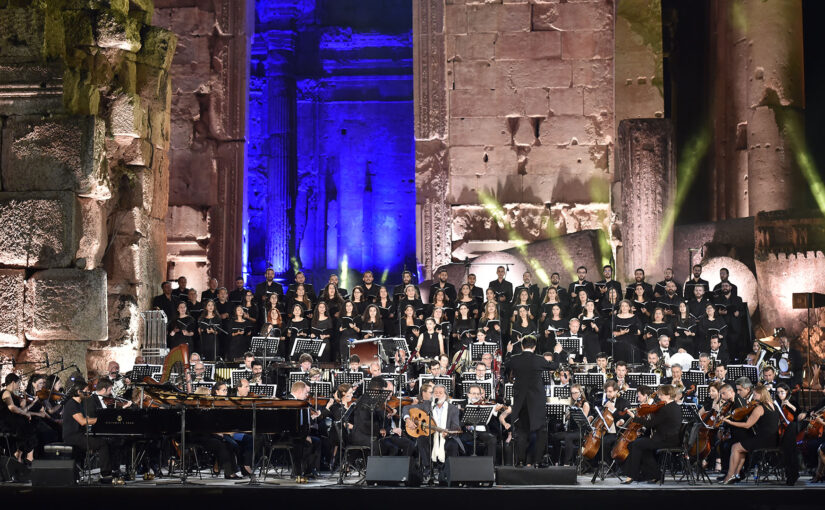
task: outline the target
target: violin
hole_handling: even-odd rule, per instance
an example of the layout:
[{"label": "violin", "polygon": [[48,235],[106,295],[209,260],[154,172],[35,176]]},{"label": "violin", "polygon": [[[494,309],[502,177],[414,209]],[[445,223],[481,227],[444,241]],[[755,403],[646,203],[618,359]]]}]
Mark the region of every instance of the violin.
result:
[{"label": "violin", "polygon": [[40,400],[46,401],[50,401],[56,403],[62,403],[66,396],[65,393],[51,391],[46,389],[42,389],[36,393],[36,397]]},{"label": "violin", "polygon": [[741,407],[735,409],[731,412],[724,418],[729,418],[734,421],[743,421],[747,419],[758,406],[759,406],[760,402],[756,400],[753,400],[745,406]]}]

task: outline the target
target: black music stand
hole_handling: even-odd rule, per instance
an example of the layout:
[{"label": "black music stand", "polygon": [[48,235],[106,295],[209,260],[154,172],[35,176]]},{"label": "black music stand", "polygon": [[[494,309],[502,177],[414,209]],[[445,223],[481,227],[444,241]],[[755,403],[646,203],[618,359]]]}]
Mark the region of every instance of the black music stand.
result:
[{"label": "black music stand", "polygon": [[569,406],[569,419],[576,423],[578,427],[580,440],[579,446],[577,449],[577,473],[581,473],[582,469],[583,459],[582,453],[584,444],[584,437],[592,428],[581,408],[576,406]]},{"label": "black music stand", "polygon": [[[255,355],[261,355],[263,366],[268,366],[267,359],[275,356],[278,352],[281,339],[280,337],[269,337],[268,333],[267,336],[261,337],[259,336],[251,338],[250,349]],[[272,357],[268,355],[272,353]]]},{"label": "black music stand", "polygon": [[344,477],[349,465],[349,460],[344,450],[343,436],[345,429],[345,424],[348,423],[350,417],[354,412],[356,408],[356,405],[350,405],[350,407],[343,412],[340,419],[336,423],[334,420],[333,425],[338,427],[339,445],[338,444],[339,464],[339,473],[336,485],[344,485]]},{"label": "black music stand", "polygon": [[454,388],[453,383],[453,378],[446,376],[441,376],[437,377],[433,377],[431,381],[435,385],[442,384],[447,390],[448,397],[449,396],[453,395]]},{"label": "black music stand", "polygon": [[551,385],[551,391],[549,396],[556,398],[570,398],[570,385]]},{"label": "black music stand", "polygon": [[728,380],[735,381],[742,377],[746,377],[750,379],[753,384],[757,384],[759,382],[758,375],[758,367],[750,365],[728,365],[727,370],[728,370],[727,374]]},{"label": "black music stand", "polygon": [[709,395],[709,385],[697,385],[696,390],[697,404],[701,405],[704,401]]},{"label": "black music stand", "polygon": [[[473,430],[473,451],[472,456],[477,456],[476,450],[477,444],[477,426],[482,425],[487,425],[492,415],[495,405],[466,405],[464,411],[464,415],[462,421],[462,425],[467,426],[472,426]],[[489,455],[491,452],[485,452]]]},{"label": "black music stand", "polygon": [[132,369],[132,381],[143,381],[146,377],[151,378],[153,373],[162,371],[162,365],[146,364],[135,364]]},{"label": "black music stand", "polygon": [[682,417],[682,423],[690,423],[695,421],[700,420],[697,409],[697,405],[690,403],[684,403],[680,405]]},{"label": "black music stand", "polygon": [[550,403],[545,403],[545,417],[548,421],[551,419],[559,423],[564,423],[565,414],[570,406],[566,404]]},{"label": "black music stand", "polygon": [[237,387],[240,383],[241,379],[245,379],[249,380],[252,376],[252,371],[243,369],[235,369],[230,372],[230,381],[232,387]]},{"label": "black music stand", "polygon": [[690,370],[683,372],[682,380],[688,385],[692,384],[697,386],[705,384],[707,378],[706,374],[698,370]]},{"label": "black music stand", "polygon": [[305,372],[289,372],[287,379],[287,387],[286,391],[289,392],[293,384],[298,381],[302,381],[308,383],[309,374]]},{"label": "black music stand", "polygon": [[350,384],[355,390],[354,396],[359,396],[364,380],[364,374],[360,371],[333,371],[333,378],[336,388],[344,383]]},{"label": "black music stand", "polygon": [[481,361],[484,354],[488,354],[494,355],[498,348],[498,344],[493,342],[474,342],[470,344],[471,362],[476,362]]},{"label": "black music stand", "polygon": [[504,390],[504,399],[505,403],[509,401],[509,405],[512,405],[514,397],[513,383],[505,383]]},{"label": "black music stand", "polygon": [[461,382],[462,395],[467,395],[469,391],[470,387],[476,385],[482,388],[485,393],[484,398],[492,400],[494,399],[493,390],[493,379],[487,379],[485,380],[466,380]]},{"label": "black music stand", "polygon": [[250,387],[250,393],[263,397],[274,398],[276,394],[277,390],[277,384],[251,384]]},{"label": "black music stand", "polygon": [[574,373],[571,374],[573,382],[581,385],[587,388],[603,388],[605,383],[605,373]]},{"label": "black music stand", "polygon": [[332,395],[332,382],[328,381],[310,381],[308,382],[310,389],[310,394],[316,397],[325,398],[330,398]]},{"label": "black music stand", "polygon": [[639,372],[635,373],[627,373],[627,380],[631,382],[636,386],[645,385],[651,388],[657,388],[660,383],[660,378],[659,374],[653,373],[642,373]]},{"label": "black music stand", "polygon": [[402,349],[409,354],[409,348],[407,344],[406,339],[402,337],[392,337],[390,338],[380,338],[380,343],[384,351],[388,357],[393,357],[398,350]]},{"label": "black music stand", "polygon": [[[380,409],[384,409],[385,404],[392,394],[391,390],[377,389],[372,389],[366,388],[361,396],[357,401],[355,405],[365,407],[370,413],[370,457],[374,456],[374,421],[371,414]],[[354,484],[357,485],[364,485],[366,482],[366,473]]]},{"label": "black music stand", "polygon": [[326,346],[326,342],[322,340],[307,338],[296,338],[295,340],[289,357],[295,359],[303,353],[308,353],[312,355],[313,359],[319,359],[322,355]]},{"label": "black music stand", "polygon": [[570,336],[556,336],[556,341],[561,344],[564,351],[575,354],[579,356],[582,354],[582,338],[578,337]]},{"label": "black music stand", "polygon": [[554,384],[553,372],[549,370],[543,370],[541,375],[542,381],[542,383],[546,386],[548,386]]}]

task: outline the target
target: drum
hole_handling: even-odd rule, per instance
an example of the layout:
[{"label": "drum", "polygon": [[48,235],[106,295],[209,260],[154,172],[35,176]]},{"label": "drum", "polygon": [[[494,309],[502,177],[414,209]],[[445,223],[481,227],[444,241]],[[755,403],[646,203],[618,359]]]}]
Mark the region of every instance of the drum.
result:
[{"label": "drum", "polygon": [[687,371],[691,369],[691,366],[694,359],[690,354],[686,353],[676,353],[670,357],[670,365],[672,366],[677,364],[682,367],[683,371]]},{"label": "drum", "polygon": [[358,340],[349,343],[349,356],[357,355],[359,356],[362,367],[367,367],[374,361],[378,361],[380,364],[379,349],[379,341],[374,339],[369,339],[365,340]]}]

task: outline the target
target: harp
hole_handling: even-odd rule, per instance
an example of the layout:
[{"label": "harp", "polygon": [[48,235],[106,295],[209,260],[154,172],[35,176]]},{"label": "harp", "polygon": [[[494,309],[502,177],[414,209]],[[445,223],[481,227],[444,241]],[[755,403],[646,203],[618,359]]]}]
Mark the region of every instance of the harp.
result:
[{"label": "harp", "polygon": [[178,373],[182,375],[189,370],[189,359],[188,344],[184,343],[170,350],[164,361],[160,383],[164,383],[168,382],[174,369],[178,366]]}]

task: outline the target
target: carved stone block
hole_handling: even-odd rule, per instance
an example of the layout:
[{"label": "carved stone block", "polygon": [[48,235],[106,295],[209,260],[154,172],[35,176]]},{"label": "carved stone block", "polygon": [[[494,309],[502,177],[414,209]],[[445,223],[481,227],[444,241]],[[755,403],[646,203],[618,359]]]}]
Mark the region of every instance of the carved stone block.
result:
[{"label": "carved stone block", "polygon": [[25,346],[22,311],[24,300],[24,284],[25,270],[0,269],[0,347],[13,347],[17,348]]},{"label": "carved stone block", "polygon": [[42,267],[65,267],[70,265],[77,249],[77,213],[76,200],[71,192],[8,193],[4,192],[0,194],[0,263],[13,266],[37,268]]},{"label": "carved stone block", "polygon": [[106,271],[102,269],[87,271],[76,269],[49,269],[35,273],[26,283],[25,314],[27,338],[31,340],[77,340],[98,341],[107,339],[107,303],[106,299],[107,279]]}]

